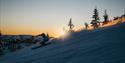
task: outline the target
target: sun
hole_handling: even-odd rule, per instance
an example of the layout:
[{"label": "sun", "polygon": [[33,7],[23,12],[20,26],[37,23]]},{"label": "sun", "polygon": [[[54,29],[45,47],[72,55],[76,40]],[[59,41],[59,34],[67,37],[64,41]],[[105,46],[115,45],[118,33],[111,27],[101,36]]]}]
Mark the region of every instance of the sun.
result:
[{"label": "sun", "polygon": [[59,34],[61,35],[59,36],[64,36],[66,33],[63,31],[62,30]]}]

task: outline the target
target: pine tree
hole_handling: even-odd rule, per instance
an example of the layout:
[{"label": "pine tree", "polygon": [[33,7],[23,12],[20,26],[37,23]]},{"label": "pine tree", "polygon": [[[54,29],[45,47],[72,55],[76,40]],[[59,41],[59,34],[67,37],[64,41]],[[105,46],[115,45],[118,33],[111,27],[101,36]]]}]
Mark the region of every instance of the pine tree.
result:
[{"label": "pine tree", "polygon": [[124,11],[123,17],[125,17],[125,8]]},{"label": "pine tree", "polygon": [[96,7],[94,10],[94,15],[92,16],[93,20],[92,19],[91,23],[94,28],[97,28],[98,27],[99,19],[100,21],[98,11]]},{"label": "pine tree", "polygon": [[104,17],[104,22],[102,23],[106,24],[109,20],[107,12],[107,10],[105,10],[105,13],[103,17]]},{"label": "pine tree", "polygon": [[93,17],[96,22],[99,22],[99,16],[97,8],[94,9],[94,13]]},{"label": "pine tree", "polygon": [[68,25],[69,27],[69,31],[73,31],[74,25],[72,24],[72,20],[71,17]]},{"label": "pine tree", "polygon": [[86,22],[84,23],[86,30],[88,27],[88,23]]}]

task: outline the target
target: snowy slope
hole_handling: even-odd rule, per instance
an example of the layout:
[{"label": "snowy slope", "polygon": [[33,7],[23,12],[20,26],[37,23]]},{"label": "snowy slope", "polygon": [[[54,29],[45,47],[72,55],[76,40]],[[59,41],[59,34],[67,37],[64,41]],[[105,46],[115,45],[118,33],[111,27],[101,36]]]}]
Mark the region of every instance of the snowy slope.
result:
[{"label": "snowy slope", "polygon": [[53,40],[50,42],[54,42],[52,44],[47,46],[43,47],[33,50],[31,50],[31,47],[28,47],[16,52],[8,53],[7,54],[0,57],[0,63],[125,63],[125,23],[123,23],[121,24],[106,28],[98,29],[91,31],[85,31],[85,30],[80,32],[74,33],[72,33],[65,41],[64,37],[63,40],[61,39],[62,38]]}]

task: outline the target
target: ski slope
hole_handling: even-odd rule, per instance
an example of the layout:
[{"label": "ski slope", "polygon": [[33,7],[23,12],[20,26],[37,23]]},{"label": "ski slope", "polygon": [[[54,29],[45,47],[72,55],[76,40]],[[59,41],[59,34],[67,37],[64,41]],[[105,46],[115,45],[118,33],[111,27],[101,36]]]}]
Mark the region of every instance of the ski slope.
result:
[{"label": "ski slope", "polygon": [[7,54],[0,57],[0,63],[125,63],[125,23],[123,23],[121,24],[115,25],[110,27],[102,28],[91,31],[88,31],[84,30],[79,32],[73,33],[68,37],[66,38],[59,38],[49,41],[53,43],[51,44],[34,50],[31,49],[34,45],[30,47],[27,47],[21,50],[15,52],[7,53]]}]

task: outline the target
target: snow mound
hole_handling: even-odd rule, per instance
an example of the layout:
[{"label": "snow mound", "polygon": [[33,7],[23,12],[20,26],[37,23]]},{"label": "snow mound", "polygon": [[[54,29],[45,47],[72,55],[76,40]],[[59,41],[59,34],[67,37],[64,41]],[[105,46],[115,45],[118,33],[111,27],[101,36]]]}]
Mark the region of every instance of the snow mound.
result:
[{"label": "snow mound", "polygon": [[125,63],[125,23],[123,23],[111,27],[98,29],[91,31],[86,31],[84,30],[76,33],[72,33],[68,38],[68,39],[61,40],[61,38],[59,39],[55,39],[51,41],[52,43],[52,44],[42,47],[39,48],[34,50],[31,50],[31,47],[23,48],[25,49],[15,52],[9,53],[0,57],[0,63]]}]

